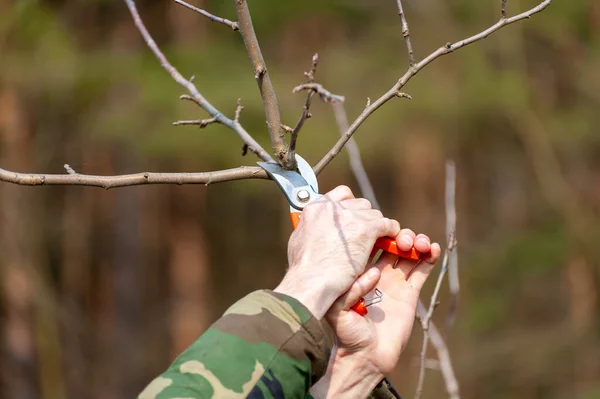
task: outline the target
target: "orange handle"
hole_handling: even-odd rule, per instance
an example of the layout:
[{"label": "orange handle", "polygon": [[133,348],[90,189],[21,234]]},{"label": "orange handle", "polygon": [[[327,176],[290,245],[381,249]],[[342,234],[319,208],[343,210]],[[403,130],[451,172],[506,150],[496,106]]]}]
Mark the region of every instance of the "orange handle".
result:
[{"label": "orange handle", "polygon": [[351,307],[351,309],[357,313],[362,316],[366,316],[368,313],[367,307],[366,307],[364,298],[361,298],[356,304]]},{"label": "orange handle", "polygon": [[403,251],[399,249],[394,239],[387,237],[382,237],[377,239],[375,244],[375,248],[380,249],[384,251],[398,256],[404,258],[412,260],[419,260],[421,255],[414,247],[407,251]]},{"label": "orange handle", "polygon": [[297,227],[300,221],[300,217],[301,213],[299,212],[291,212],[290,215],[290,217],[293,229],[295,230]]}]

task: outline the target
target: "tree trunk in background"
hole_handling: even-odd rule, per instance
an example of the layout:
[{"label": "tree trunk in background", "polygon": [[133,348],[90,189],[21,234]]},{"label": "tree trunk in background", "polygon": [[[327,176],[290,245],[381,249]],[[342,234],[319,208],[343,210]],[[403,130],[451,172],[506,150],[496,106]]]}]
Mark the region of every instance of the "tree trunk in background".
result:
[{"label": "tree trunk in background", "polygon": [[[0,191],[0,233],[3,297],[5,316],[2,338],[2,372],[4,392],[3,397],[10,398],[29,399],[38,398],[38,389],[33,382],[37,381],[35,335],[35,305],[36,285],[32,274],[36,256],[29,232],[34,231],[34,220],[31,212],[35,209],[34,199],[35,194],[34,190],[12,185],[3,185]],[[16,92],[9,87],[0,92],[0,136],[2,153],[0,155],[1,163],[17,170],[29,170],[31,166],[31,136],[25,124]]]},{"label": "tree trunk in background", "polygon": [[[90,311],[90,293],[92,288],[89,240],[90,238],[92,211],[91,196],[94,195],[93,189],[77,188],[70,188],[65,195],[61,214],[62,260],[60,267],[62,305],[64,309],[63,326],[62,332],[64,345],[64,366],[68,398],[82,398],[88,396],[89,391],[90,363],[88,359],[90,348],[94,347],[89,332],[91,328],[88,315]],[[79,151],[81,144],[80,140],[74,140],[72,151],[67,151],[71,162],[81,162],[82,157],[73,159]]]},{"label": "tree trunk in background", "polygon": [[199,210],[204,208],[206,192],[202,187],[180,192],[182,189],[175,189],[172,207],[175,214],[170,218],[169,239],[171,253],[169,262],[170,266],[171,296],[170,332],[171,336],[171,359],[175,358],[197,338],[208,326],[211,315],[209,309],[211,309],[210,296],[212,292],[209,276],[209,258],[207,254],[206,238],[197,217]]},{"label": "tree trunk in background", "polygon": [[[143,187],[118,190],[115,194],[115,202],[113,226],[114,236],[114,256],[113,260],[114,282],[116,305],[115,313],[116,321],[116,337],[115,356],[122,356],[118,359],[119,371],[115,376],[118,386],[119,396],[125,398],[135,397],[139,392],[139,388],[142,384],[142,354],[140,338],[141,334],[141,316],[142,312],[140,282],[142,276],[140,272],[140,236],[139,232],[141,195]],[[134,154],[119,154],[116,162],[120,170],[135,169]]]}]

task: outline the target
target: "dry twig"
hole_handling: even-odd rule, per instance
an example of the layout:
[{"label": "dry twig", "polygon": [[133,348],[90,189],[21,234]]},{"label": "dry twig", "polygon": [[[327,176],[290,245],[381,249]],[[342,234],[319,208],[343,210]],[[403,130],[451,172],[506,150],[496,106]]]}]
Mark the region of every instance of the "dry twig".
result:
[{"label": "dry twig", "polygon": [[190,4],[182,0],[175,0],[176,3],[196,12],[206,17],[212,21],[223,24],[228,26],[235,31],[239,31],[239,24],[224,18],[216,16],[204,10]]},{"label": "dry twig", "polygon": [[[423,390],[426,371],[426,357],[428,345],[430,338],[430,326],[433,313],[437,304],[439,292],[444,278],[448,270],[448,266],[451,255],[455,251],[457,244],[456,238],[455,185],[455,163],[449,162],[446,167],[446,210],[447,226],[446,231],[451,231],[447,238],[447,243],[439,276],[438,277],[434,291],[431,298],[429,307],[424,316],[419,315],[419,317],[423,331],[423,341],[421,353],[421,359],[419,376],[415,399],[420,399]],[[453,394],[448,390],[452,398],[458,398],[458,390]]]},{"label": "dry twig", "polygon": [[402,0],[397,0],[398,12],[399,10],[399,16],[401,20],[401,24],[402,34],[405,39],[407,49],[408,53],[409,66],[411,67],[415,64],[415,60],[411,42],[410,39],[410,33],[409,28],[405,14],[403,10]]},{"label": "dry twig", "polygon": [[260,158],[266,161],[272,161],[271,157],[251,136],[241,125],[235,123],[220,112],[202,96],[192,81],[184,78],[175,67],[170,64],[166,57],[159,48],[153,39],[142,21],[134,1],[132,0],[125,0],[135,24],[148,46],[158,59],[161,65],[171,76],[174,80],[189,91],[194,101],[205,110],[220,123],[225,125],[235,131],[242,139],[244,143],[256,149]]},{"label": "dry twig", "polygon": [[275,157],[282,166],[287,169],[296,169],[296,159],[289,160],[287,156],[288,147],[286,145],[284,132],[281,126],[281,121],[279,108],[276,94],[274,89],[256,36],[247,2],[247,0],[233,0],[238,18],[240,31],[242,37],[249,57],[251,61],[255,78],[257,81],[263,102],[269,134]]},{"label": "dry twig", "polygon": [[190,173],[159,173],[145,172],[134,174],[115,176],[102,176],[78,174],[35,174],[11,172],[0,168],[0,181],[30,186],[55,185],[77,185],[101,187],[107,189],[129,186],[149,184],[203,184],[208,185],[221,182],[246,179],[268,179],[267,174],[259,167],[240,167],[237,168],[212,172]]},{"label": "dry twig", "polygon": [[468,45],[485,38],[496,31],[505,26],[524,19],[529,18],[549,6],[552,0],[545,0],[537,6],[525,12],[510,18],[502,18],[498,22],[487,29],[475,35],[455,43],[448,43],[435,51],[421,61],[410,67],[406,72],[391,89],[369,105],[355,120],[344,134],[333,147],[319,162],[314,169],[318,175],[340,152],[354,133],[365,121],[370,115],[391,99],[397,96],[400,91],[412,77],[416,75],[423,68],[441,56],[448,54]]}]

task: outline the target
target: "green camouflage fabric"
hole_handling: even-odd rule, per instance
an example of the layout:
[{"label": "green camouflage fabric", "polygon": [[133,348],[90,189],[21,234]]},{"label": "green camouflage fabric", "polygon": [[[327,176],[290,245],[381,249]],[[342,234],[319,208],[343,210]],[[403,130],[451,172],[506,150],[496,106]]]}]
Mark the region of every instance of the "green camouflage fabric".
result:
[{"label": "green camouflage fabric", "polygon": [[175,360],[165,372],[153,380],[139,395],[139,399],[229,398],[305,398],[312,384],[322,377],[326,370],[331,350],[325,333],[319,321],[298,301],[293,298],[267,290],[260,290],[247,295],[229,308],[222,317],[218,320]]}]

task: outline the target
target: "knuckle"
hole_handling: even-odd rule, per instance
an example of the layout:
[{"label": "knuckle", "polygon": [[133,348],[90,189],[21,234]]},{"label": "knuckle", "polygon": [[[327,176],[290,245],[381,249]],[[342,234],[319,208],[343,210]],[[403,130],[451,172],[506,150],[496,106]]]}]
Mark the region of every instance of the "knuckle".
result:
[{"label": "knuckle", "polygon": [[365,198],[360,198],[356,200],[358,201],[360,206],[368,209],[372,209],[372,202]]},{"label": "knuckle", "polygon": [[344,185],[341,185],[337,187],[337,190],[340,191],[341,194],[348,197],[352,197],[353,195],[352,191],[348,186]]}]

